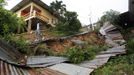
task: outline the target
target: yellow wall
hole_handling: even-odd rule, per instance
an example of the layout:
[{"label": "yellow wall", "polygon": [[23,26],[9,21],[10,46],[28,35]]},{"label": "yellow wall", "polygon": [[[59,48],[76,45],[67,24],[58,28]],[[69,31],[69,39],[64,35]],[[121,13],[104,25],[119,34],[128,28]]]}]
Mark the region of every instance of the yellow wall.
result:
[{"label": "yellow wall", "polygon": [[43,9],[43,8],[39,6],[34,3],[33,2],[33,6],[34,6],[41,10],[41,14],[48,18],[49,18],[49,23],[52,24],[53,24],[52,22],[52,18],[53,19],[59,20],[57,18],[50,13],[45,9]]},{"label": "yellow wall", "polygon": [[19,10],[14,13],[16,13],[19,18],[21,14],[21,11],[28,7],[32,5],[32,3],[29,3],[29,4]]}]

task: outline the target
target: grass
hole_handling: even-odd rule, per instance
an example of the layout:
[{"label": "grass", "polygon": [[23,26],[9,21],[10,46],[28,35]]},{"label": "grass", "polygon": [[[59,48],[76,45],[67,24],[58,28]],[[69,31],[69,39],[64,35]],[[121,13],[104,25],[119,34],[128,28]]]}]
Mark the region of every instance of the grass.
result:
[{"label": "grass", "polygon": [[[127,55],[115,57],[110,60],[105,66],[98,69],[94,71],[91,75],[134,75],[134,61],[133,63],[134,59],[134,54],[132,55],[127,56],[129,55]],[[129,60],[130,59],[132,60]]]},{"label": "grass", "polygon": [[128,41],[126,46],[127,50],[127,54],[125,55],[120,56],[112,58],[105,66],[98,69],[93,72],[92,75],[134,75],[134,39],[132,39]]},{"label": "grass", "polygon": [[29,43],[22,37],[24,36],[17,37],[13,34],[9,34],[11,35],[7,35],[1,38],[6,41],[11,45],[17,49],[17,50],[23,54],[25,54],[29,55],[31,53],[30,50],[29,45],[28,47]]}]

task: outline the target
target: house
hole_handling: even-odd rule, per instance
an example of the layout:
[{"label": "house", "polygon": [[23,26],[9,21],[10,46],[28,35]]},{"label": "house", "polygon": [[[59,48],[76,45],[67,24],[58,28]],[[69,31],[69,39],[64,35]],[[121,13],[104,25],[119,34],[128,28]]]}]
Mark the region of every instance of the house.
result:
[{"label": "house", "polygon": [[45,28],[51,27],[55,27],[55,25],[58,21],[58,15],[51,10],[50,7],[40,0],[22,0],[21,2],[16,5],[16,6],[11,9],[12,12],[16,13],[18,17],[23,17],[27,24],[27,29],[25,29],[29,32],[32,30],[36,30],[37,24],[38,23],[40,24],[40,28],[41,30],[45,30]]}]

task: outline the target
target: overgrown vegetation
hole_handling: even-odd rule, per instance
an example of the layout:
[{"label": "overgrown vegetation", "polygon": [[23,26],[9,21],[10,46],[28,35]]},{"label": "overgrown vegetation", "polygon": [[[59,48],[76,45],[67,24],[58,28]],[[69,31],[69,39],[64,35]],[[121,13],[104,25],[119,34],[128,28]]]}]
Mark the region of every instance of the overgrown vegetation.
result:
[{"label": "overgrown vegetation", "polygon": [[31,49],[30,51],[29,44],[23,37],[23,36],[16,37],[14,34],[10,34],[2,37],[0,38],[6,41],[11,45],[17,49],[17,50],[23,54],[28,54],[29,56]]},{"label": "overgrown vegetation", "polygon": [[117,21],[118,21],[118,17],[120,13],[120,12],[113,10],[109,10],[111,11],[106,11],[99,21],[99,22],[102,26],[105,22],[110,22],[111,24],[116,25]]},{"label": "overgrown vegetation", "polygon": [[20,33],[21,32],[21,28],[25,25],[25,23],[22,19],[18,18],[16,14],[14,14],[11,12],[1,7],[0,8],[0,35],[4,35],[2,36],[6,35],[5,36],[9,34],[17,32],[17,29]]},{"label": "overgrown vegetation", "polygon": [[10,11],[3,8],[4,5],[2,5],[6,3],[5,0],[0,0],[0,35],[1,37],[0,38],[5,40],[16,48],[21,52],[25,54],[27,54],[28,50],[28,46],[27,48],[28,43],[26,43],[26,42],[22,37],[22,36],[18,38],[15,37],[15,34],[18,33],[23,32],[24,31],[25,23],[23,19],[22,18],[18,18],[16,14],[15,14]]},{"label": "overgrown vegetation", "polygon": [[101,46],[93,45],[95,46],[89,45],[83,48],[81,48],[77,46],[69,48],[65,49],[67,50],[61,55],[67,57],[71,62],[72,63],[76,63],[74,64],[80,63],[85,60],[90,60],[94,58],[96,54],[97,54],[101,51],[103,51],[107,49],[107,46]]},{"label": "overgrown vegetation", "polygon": [[60,20],[58,24],[56,26],[56,31],[57,31],[62,34],[69,35],[75,34],[75,33],[79,32],[80,27],[81,29],[81,24],[77,17],[78,16],[76,12],[72,12],[67,10],[66,7],[65,3],[64,5],[62,1],[56,1],[58,0],[54,1],[50,4],[51,9],[55,12],[60,15]]},{"label": "overgrown vegetation", "polygon": [[127,54],[125,55],[120,56],[112,58],[106,65],[106,66],[103,67],[97,70],[93,73],[91,74],[94,75],[134,75],[134,39],[132,39],[128,41],[126,46],[127,52]]},{"label": "overgrown vegetation", "polygon": [[52,52],[53,51],[49,49],[46,44],[38,44],[33,50],[32,55],[40,55],[53,56],[55,54]]},{"label": "overgrown vegetation", "polygon": [[130,39],[132,40],[128,40],[128,42],[126,46],[127,48],[127,53],[130,54],[134,54],[134,39]]}]

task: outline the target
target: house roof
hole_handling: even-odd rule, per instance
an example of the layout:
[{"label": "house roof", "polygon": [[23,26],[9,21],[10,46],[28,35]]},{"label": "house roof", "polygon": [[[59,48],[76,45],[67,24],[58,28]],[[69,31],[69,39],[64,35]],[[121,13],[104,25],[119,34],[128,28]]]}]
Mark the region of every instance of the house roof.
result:
[{"label": "house roof", "polygon": [[31,2],[33,2],[38,5],[50,12],[51,14],[59,18],[59,15],[53,12],[55,11],[51,10],[49,6],[40,0],[22,0],[21,2],[16,5],[16,6],[11,9],[11,11],[16,12],[17,11]]}]

